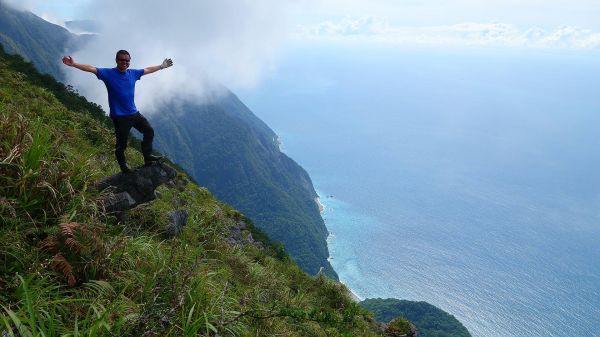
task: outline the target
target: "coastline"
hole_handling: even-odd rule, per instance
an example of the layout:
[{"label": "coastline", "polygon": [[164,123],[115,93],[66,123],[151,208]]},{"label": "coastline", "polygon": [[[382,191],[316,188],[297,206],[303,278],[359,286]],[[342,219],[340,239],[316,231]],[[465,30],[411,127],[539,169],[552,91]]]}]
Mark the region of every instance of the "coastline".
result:
[{"label": "coastline", "polygon": [[341,283],[348,289],[350,297],[357,303],[358,303],[364,300],[365,299],[361,299],[349,286],[342,282]]},{"label": "coastline", "polygon": [[[365,300],[384,301],[395,301],[398,303],[409,303],[411,312],[417,317],[416,320],[421,323],[426,319],[423,315],[423,303],[427,304],[429,313],[434,312],[439,316],[444,315],[444,319],[449,321],[461,327],[467,332],[469,336],[473,336],[461,320],[455,317],[451,312],[444,309],[440,306],[421,299],[406,300],[401,297],[385,295],[378,293],[370,293],[369,290],[362,288],[367,275],[356,274],[356,270],[352,271],[354,266],[339,255],[346,253],[346,258],[350,257],[354,254],[352,249],[348,250],[343,247],[337,246],[335,250],[331,248],[340,242],[335,233],[344,229],[351,230],[353,221],[347,217],[341,216],[348,213],[347,205],[342,201],[335,198],[331,195],[323,194],[316,192],[320,195],[326,195],[323,202],[320,197],[315,199],[321,211],[321,215],[329,233],[326,241],[330,256],[328,260],[339,276],[339,282],[344,286],[347,291],[346,293],[351,300],[365,308],[365,304],[359,304]],[[356,293],[344,279],[344,275],[352,282],[366,293],[368,297],[363,298]],[[336,264],[331,262],[340,262],[336,269]],[[344,245],[353,245],[346,241]],[[331,227],[337,231],[333,232]],[[364,221],[366,218],[359,218]],[[337,254],[334,259],[333,254]],[[382,318],[381,322],[385,323]]]},{"label": "coastline", "polygon": [[[319,209],[321,215],[328,231],[328,235],[326,239],[328,250],[330,255],[328,259],[330,261],[334,259],[331,255],[330,242],[336,237],[330,230],[327,225],[327,220],[323,217],[325,210],[332,210],[328,206],[321,201],[320,192],[317,192],[317,197],[315,197],[315,201]],[[346,283],[341,280],[340,278],[339,282],[345,286],[348,290],[348,294],[351,298],[353,300],[357,303],[362,301],[363,299],[355,293],[353,289]],[[334,198],[330,196],[326,198]],[[332,266],[333,268],[333,263]]]}]

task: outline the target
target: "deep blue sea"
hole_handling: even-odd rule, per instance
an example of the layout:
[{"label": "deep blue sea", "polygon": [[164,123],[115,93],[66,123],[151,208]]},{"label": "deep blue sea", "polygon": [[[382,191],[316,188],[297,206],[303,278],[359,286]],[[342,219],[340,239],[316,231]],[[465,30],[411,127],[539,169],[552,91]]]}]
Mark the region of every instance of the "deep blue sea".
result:
[{"label": "deep blue sea", "polygon": [[331,234],[328,240],[333,265],[340,277],[360,298],[389,297],[430,302],[457,317],[475,337],[600,336],[600,56],[599,51],[513,50],[449,50],[315,45],[292,48],[283,56],[280,63],[257,88],[238,92],[241,99],[282,137],[282,149],[309,172],[326,208],[323,216]]}]

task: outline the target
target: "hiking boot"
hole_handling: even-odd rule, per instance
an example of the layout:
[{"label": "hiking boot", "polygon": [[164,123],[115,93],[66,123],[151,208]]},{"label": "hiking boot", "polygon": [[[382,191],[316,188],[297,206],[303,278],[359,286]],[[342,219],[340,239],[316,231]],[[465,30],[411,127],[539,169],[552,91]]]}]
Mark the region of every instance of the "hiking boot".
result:
[{"label": "hiking boot", "polygon": [[164,158],[163,156],[149,155],[144,157],[145,165],[146,166],[150,166],[153,164],[158,162]]},{"label": "hiking boot", "polygon": [[125,174],[130,173],[132,173],[132,171],[127,164],[124,164],[120,165],[121,172]]}]

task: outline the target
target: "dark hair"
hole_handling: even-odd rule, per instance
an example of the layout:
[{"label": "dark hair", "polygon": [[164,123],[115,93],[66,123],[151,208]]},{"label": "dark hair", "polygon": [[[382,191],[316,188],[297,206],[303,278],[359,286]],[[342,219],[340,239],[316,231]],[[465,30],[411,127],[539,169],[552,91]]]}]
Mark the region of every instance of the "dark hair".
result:
[{"label": "dark hair", "polygon": [[120,54],[121,55],[128,55],[130,59],[131,57],[131,56],[128,51],[124,50],[119,50],[116,54],[116,55],[115,59],[117,60]]}]

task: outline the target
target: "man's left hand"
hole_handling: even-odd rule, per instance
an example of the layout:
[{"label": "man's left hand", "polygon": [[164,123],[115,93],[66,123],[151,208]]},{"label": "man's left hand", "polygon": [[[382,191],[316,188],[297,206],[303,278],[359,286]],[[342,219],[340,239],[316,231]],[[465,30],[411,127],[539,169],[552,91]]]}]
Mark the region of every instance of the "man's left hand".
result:
[{"label": "man's left hand", "polygon": [[161,69],[164,69],[172,66],[173,65],[173,61],[169,58],[166,58],[162,63],[160,66]]}]

